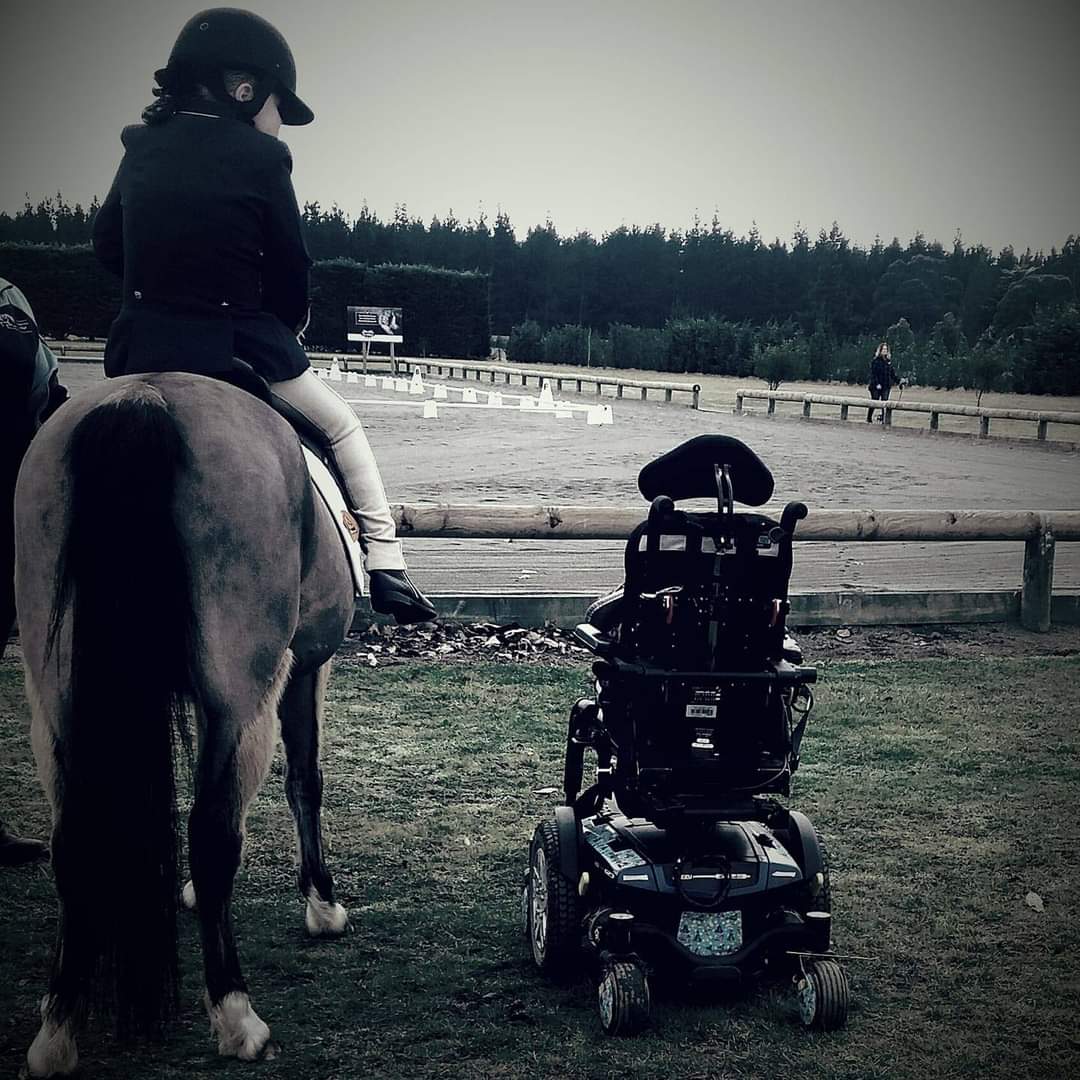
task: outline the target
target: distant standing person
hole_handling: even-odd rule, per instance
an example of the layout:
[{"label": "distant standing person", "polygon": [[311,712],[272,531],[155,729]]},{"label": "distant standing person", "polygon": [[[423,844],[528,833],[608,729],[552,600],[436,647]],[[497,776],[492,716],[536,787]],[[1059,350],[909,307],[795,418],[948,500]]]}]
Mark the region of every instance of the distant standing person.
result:
[{"label": "distant standing person", "polygon": [[[889,401],[891,387],[901,381],[892,365],[889,347],[886,342],[881,342],[878,346],[870,366],[869,379],[869,390],[872,400]],[[868,408],[867,423],[873,422],[874,408]],[[884,409],[882,409],[882,422],[884,422]]]}]

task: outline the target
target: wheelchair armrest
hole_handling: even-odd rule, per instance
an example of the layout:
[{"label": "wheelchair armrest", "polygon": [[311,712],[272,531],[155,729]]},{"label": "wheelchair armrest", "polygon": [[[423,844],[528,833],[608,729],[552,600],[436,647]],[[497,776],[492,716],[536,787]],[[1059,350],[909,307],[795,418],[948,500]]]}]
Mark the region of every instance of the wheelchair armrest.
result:
[{"label": "wheelchair armrest", "polygon": [[618,650],[618,645],[590,623],[577,624],[573,632],[574,637],[593,653],[604,658],[613,658]]}]

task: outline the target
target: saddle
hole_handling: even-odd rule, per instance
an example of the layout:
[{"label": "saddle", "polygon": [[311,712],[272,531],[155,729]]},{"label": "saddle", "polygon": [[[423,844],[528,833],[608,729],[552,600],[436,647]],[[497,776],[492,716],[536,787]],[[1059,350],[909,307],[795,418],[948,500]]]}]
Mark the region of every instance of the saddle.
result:
[{"label": "saddle", "polygon": [[267,383],[251,366],[238,358],[234,358],[234,367],[216,374],[216,377],[258,397],[288,421],[297,433],[313,485],[329,511],[333,519],[344,548],[357,595],[364,595],[363,553],[360,544],[360,530],[343,494],[344,486],[323,446],[318,432],[311,427],[302,415],[274,400]]}]

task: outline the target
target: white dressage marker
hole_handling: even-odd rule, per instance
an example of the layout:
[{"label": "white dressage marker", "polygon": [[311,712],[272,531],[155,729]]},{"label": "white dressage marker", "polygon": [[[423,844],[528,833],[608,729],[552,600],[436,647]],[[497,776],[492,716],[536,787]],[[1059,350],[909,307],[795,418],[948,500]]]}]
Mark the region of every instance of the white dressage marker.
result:
[{"label": "white dressage marker", "polygon": [[466,387],[462,392],[462,403],[466,403],[473,404],[477,403],[476,391],[470,387]]},{"label": "white dressage marker", "polygon": [[422,415],[424,419],[438,419],[438,408],[434,399],[429,399],[424,402],[423,411]]},{"label": "white dressage marker", "polygon": [[360,381],[359,375],[356,373],[351,371],[347,373],[346,382],[350,384],[358,384]]},{"label": "white dressage marker", "polygon": [[368,374],[364,378],[364,385],[367,387],[376,387],[378,384],[378,380],[376,376]]},{"label": "white dressage marker", "polygon": [[402,378],[398,378],[394,380],[393,389],[398,392],[407,393],[409,392],[409,380]]},{"label": "white dressage marker", "polygon": [[537,407],[543,409],[555,409],[555,404],[550,382],[545,381],[541,389]]},{"label": "white dressage marker", "polygon": [[448,397],[447,388],[444,384],[435,384],[433,391],[433,398],[439,400],[447,400]]},{"label": "white dressage marker", "polygon": [[386,390],[394,390],[395,386],[395,380],[391,377],[387,376],[382,379],[381,389]]},{"label": "white dressage marker", "polygon": [[421,376],[419,370],[415,370],[413,374],[409,387],[410,394],[416,395],[420,395],[424,394],[426,389]]},{"label": "white dressage marker", "polygon": [[487,407],[502,407],[503,405],[502,394],[497,391],[490,391],[487,395]]},{"label": "white dressage marker", "polygon": [[328,376],[329,380],[339,382],[343,380],[342,372],[336,359],[331,364]]}]

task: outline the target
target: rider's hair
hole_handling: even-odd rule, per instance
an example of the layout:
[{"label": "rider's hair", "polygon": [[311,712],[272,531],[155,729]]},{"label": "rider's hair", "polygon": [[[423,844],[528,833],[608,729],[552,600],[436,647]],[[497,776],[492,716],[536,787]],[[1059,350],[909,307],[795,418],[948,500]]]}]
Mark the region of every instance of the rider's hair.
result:
[{"label": "rider's hair", "polygon": [[191,73],[178,73],[169,77],[164,85],[155,86],[152,91],[156,100],[146,107],[141,114],[145,124],[154,125],[166,122],[185,106],[199,100],[210,101],[221,100],[207,85],[206,81],[219,81],[230,100],[234,90],[243,83],[250,83],[258,98],[260,91],[260,78],[248,71],[229,69],[219,73],[216,80],[209,76],[199,77]]}]

